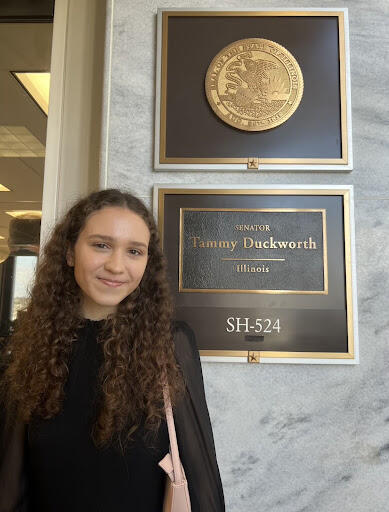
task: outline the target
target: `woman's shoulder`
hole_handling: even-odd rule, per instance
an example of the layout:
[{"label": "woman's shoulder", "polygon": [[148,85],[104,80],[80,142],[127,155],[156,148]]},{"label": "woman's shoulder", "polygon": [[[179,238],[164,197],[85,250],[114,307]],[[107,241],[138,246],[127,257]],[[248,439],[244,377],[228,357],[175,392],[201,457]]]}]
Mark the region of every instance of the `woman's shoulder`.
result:
[{"label": "woman's shoulder", "polygon": [[182,321],[175,321],[173,325],[174,341],[174,347],[176,358],[182,370],[186,380],[187,385],[191,387],[195,386],[196,388],[201,385],[203,381],[201,363],[194,332],[186,322]]},{"label": "woman's shoulder", "polygon": [[190,357],[192,358],[195,354],[198,358],[198,350],[195,336],[194,332],[191,328],[185,321],[175,320],[173,323],[173,336],[176,354],[184,358],[186,357]]}]

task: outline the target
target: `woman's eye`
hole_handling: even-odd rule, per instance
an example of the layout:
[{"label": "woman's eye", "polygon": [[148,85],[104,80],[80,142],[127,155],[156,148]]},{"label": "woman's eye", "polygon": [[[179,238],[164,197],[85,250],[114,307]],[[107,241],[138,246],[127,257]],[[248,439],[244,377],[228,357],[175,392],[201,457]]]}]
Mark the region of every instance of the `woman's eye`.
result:
[{"label": "woman's eye", "polygon": [[135,249],[130,249],[129,252],[130,254],[135,255],[141,255],[141,252],[139,250]]},{"label": "woman's eye", "polygon": [[93,244],[93,245],[98,248],[102,248],[102,249],[107,247],[108,246],[104,243],[97,243]]}]

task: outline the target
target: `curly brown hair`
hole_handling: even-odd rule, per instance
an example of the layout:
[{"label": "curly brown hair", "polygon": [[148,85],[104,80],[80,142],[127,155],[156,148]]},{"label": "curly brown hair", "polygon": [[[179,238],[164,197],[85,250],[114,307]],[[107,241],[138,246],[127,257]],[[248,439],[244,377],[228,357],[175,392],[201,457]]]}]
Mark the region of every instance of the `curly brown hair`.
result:
[{"label": "curly brown hair", "polygon": [[34,417],[51,418],[61,412],[64,395],[64,387],[69,371],[68,367],[73,346],[85,321],[79,314],[81,302],[80,289],[74,277],[73,268],[68,266],[66,259],[67,250],[73,248],[88,218],[93,212],[112,206],[126,208],[139,215],[145,222],[150,232],[147,267],[138,288],[118,304],[116,311],[103,320],[99,335],[105,360],[99,371],[100,403],[98,413],[92,429],[92,437],[96,446],[107,445],[117,434],[121,446],[128,444],[143,418],[146,430],[157,432],[164,414],[161,375],[165,370],[173,406],[184,392],[184,380],[175,358],[172,329],[172,304],[166,276],[165,261],[160,248],[158,232],[152,215],[141,201],[129,193],[113,189],[94,192],[78,201],[55,227],[38,262],[35,279],[26,308],[19,314],[15,330],[9,342],[10,362],[3,376],[3,388],[7,408],[28,424]]}]

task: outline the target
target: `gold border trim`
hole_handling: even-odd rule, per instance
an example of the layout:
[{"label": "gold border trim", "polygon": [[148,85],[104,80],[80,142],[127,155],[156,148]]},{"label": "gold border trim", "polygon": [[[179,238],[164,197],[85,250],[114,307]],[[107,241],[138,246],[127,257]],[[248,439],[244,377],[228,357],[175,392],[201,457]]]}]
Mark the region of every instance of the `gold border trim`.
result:
[{"label": "gold border trim", "polygon": [[344,13],[341,11],[292,11],[285,10],[275,11],[213,11],[209,10],[197,11],[189,11],[173,10],[171,11],[163,11],[163,15],[184,17],[187,16],[220,16],[229,17],[237,16],[241,17],[248,16],[278,16],[280,17],[287,16],[338,16]]},{"label": "gold border trim", "polygon": [[[161,240],[161,245],[163,250],[164,222],[164,204],[165,195],[189,195],[191,194],[204,195],[320,195],[343,196],[344,243],[345,265],[346,311],[347,319],[348,349],[348,353],[327,353],[305,352],[288,352],[266,351],[260,352],[260,358],[295,358],[328,359],[354,359],[355,355],[353,302],[352,279],[351,227],[350,210],[350,190],[346,189],[242,189],[200,189],[158,188],[158,224]],[[209,356],[232,357],[247,357],[249,351],[236,351],[200,350],[200,355]]]},{"label": "gold border trim", "polygon": [[161,90],[160,113],[160,151],[159,158],[161,163],[166,157],[166,116],[167,82],[167,60],[168,52],[167,48],[168,32],[168,17],[165,12],[162,15],[162,50],[161,77]]},{"label": "gold border trim", "polygon": [[231,16],[241,17],[246,16],[280,17],[289,16],[313,17],[317,16],[338,17],[339,58],[340,84],[339,82],[340,94],[341,137],[342,153],[342,158],[258,158],[259,164],[300,165],[345,165],[349,163],[348,145],[347,122],[346,66],[345,55],[345,28],[344,13],[340,11],[162,11],[162,51],[161,74],[160,121],[160,141],[159,164],[247,164],[249,158],[194,158],[166,157],[166,122],[167,84],[168,38],[168,18],[172,17]]},{"label": "gold border trim", "polygon": [[[355,355],[351,352],[343,353],[307,352],[292,352],[270,351],[259,351],[260,359],[273,358],[296,358],[319,359],[353,359]],[[230,350],[199,350],[200,356],[227,357],[243,357],[247,358],[249,351],[247,350],[238,351]]]},{"label": "gold border trim", "polygon": [[[327,248],[327,234],[326,213],[326,209],[309,209],[287,208],[198,208],[184,207],[180,209],[179,234],[179,293],[235,293],[268,294],[281,295],[285,294],[298,295],[328,295],[328,271]],[[183,288],[183,280],[182,276],[183,270],[183,231],[184,225],[183,213],[186,211],[204,211],[227,212],[281,212],[289,213],[300,212],[320,212],[322,216],[323,274],[323,290],[282,290],[226,289],[193,289]]]},{"label": "gold border trim", "polygon": [[343,199],[344,236],[345,246],[344,245],[345,263],[345,273],[346,295],[346,303],[347,325],[348,338],[349,342],[348,346],[350,354],[354,357],[354,326],[353,303],[352,280],[352,265],[351,242],[350,210],[350,192],[346,190]]},{"label": "gold border trim", "polygon": [[[337,159],[312,159],[281,158],[277,159],[273,158],[258,158],[258,164],[286,164],[305,165],[309,164],[328,165],[346,164],[349,162],[343,158]],[[181,158],[171,157],[164,157],[159,163],[169,163],[186,164],[190,163],[207,164],[209,163],[214,164],[248,164],[248,158],[189,158],[185,157]]]}]

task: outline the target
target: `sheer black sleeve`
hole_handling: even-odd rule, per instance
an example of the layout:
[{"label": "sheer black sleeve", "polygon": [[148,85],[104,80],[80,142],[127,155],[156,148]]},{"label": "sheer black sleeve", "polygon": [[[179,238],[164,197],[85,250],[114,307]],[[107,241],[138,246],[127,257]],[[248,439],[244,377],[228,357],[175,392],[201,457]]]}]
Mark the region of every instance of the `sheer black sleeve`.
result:
[{"label": "sheer black sleeve", "polygon": [[[176,356],[184,375],[186,384],[186,394],[174,410],[174,414],[181,459],[187,476],[192,507],[192,512],[225,512],[223,491],[216,456],[211,424],[205,397],[201,365],[194,335],[187,325],[183,323],[176,323],[175,346]],[[28,489],[25,469],[26,463],[26,426],[19,422],[6,422],[4,408],[0,409],[0,512],[28,512],[30,506],[28,499]]]},{"label": "sheer black sleeve", "polygon": [[192,512],[225,512],[224,496],[216,456],[212,429],[205,396],[201,364],[194,334],[187,324],[183,322],[175,322],[175,351],[177,360],[183,372],[186,384],[186,392],[184,397],[174,409],[174,417],[181,460],[187,477],[192,508]]},{"label": "sheer black sleeve", "polygon": [[27,481],[25,471],[25,459],[26,425],[20,422],[14,422],[6,421],[4,407],[1,412],[0,443],[0,512],[28,512]]},{"label": "sheer black sleeve", "polygon": [[[7,416],[4,404],[0,399],[0,512],[27,512],[28,508],[27,487],[27,480],[25,474],[25,459],[26,425]],[[0,380],[8,362],[8,356],[4,345],[0,345]]]}]

